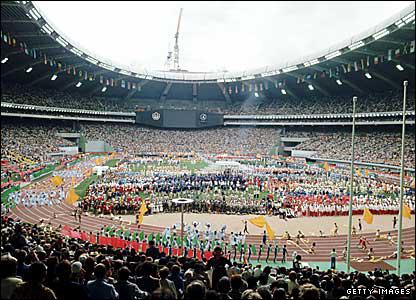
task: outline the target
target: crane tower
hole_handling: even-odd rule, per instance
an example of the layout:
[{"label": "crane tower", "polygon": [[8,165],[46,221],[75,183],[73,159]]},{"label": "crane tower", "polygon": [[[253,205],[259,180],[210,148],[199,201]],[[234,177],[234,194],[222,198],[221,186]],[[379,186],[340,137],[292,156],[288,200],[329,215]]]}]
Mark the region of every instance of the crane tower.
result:
[{"label": "crane tower", "polygon": [[169,69],[172,63],[172,58],[173,60],[173,71],[178,71],[180,70],[179,59],[179,47],[178,42],[181,19],[183,8],[181,8],[180,11],[177,25],[177,29],[174,38],[175,36],[175,42],[173,52],[173,57],[172,55],[172,51],[168,52],[167,60],[165,66],[168,70]]}]

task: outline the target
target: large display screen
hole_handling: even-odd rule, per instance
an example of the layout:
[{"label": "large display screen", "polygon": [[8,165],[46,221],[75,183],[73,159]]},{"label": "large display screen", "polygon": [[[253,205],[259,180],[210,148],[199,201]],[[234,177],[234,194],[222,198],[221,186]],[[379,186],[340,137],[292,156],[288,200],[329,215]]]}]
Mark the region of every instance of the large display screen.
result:
[{"label": "large display screen", "polygon": [[163,109],[159,109],[157,110],[153,110],[136,112],[136,123],[144,125],[157,127],[162,128],[199,128],[208,127],[223,126],[223,115],[218,113],[213,113],[200,110],[185,110]]},{"label": "large display screen", "polygon": [[164,119],[163,123],[164,127],[169,127],[190,128],[195,127],[196,123],[196,111],[174,110],[170,111],[165,111]]}]

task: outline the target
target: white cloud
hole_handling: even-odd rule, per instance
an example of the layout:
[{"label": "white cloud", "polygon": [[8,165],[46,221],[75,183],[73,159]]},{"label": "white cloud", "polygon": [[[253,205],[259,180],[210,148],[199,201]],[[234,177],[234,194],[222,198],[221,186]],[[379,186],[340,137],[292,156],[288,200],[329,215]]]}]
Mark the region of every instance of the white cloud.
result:
[{"label": "white cloud", "polygon": [[412,3],[411,1],[341,2],[327,2],[323,1],[311,2],[185,2],[181,1],[175,2],[123,2],[95,2],[89,1],[75,2],[35,1],[41,10],[56,27],[63,34],[91,53],[108,59],[116,64],[158,70],[163,69],[168,50],[173,48],[177,20],[180,7],[184,8],[179,41],[181,67],[190,71],[217,71],[225,68],[229,71],[241,71],[276,64],[306,56],[327,48],[367,29],[390,17]]}]

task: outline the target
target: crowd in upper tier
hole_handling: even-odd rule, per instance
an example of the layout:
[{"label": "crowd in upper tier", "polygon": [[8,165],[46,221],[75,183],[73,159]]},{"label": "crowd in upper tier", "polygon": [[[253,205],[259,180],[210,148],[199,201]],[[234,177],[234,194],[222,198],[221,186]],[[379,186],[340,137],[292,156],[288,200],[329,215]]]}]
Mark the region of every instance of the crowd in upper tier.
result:
[{"label": "crowd in upper tier", "polygon": [[[79,132],[85,135],[87,140],[102,140],[106,142],[116,151],[131,153],[146,153],[150,152],[165,153],[192,152],[203,154],[240,154],[267,155],[273,152],[278,143],[278,130],[274,128],[242,128],[232,127],[198,130],[165,130],[139,127],[135,125],[119,124],[100,124],[82,123]],[[71,132],[75,130],[64,123],[52,123],[48,121],[27,121],[22,125],[17,121],[10,122],[6,121],[2,122],[1,135],[1,157],[17,164],[30,160],[36,163],[43,163],[53,160],[49,153],[58,152],[58,147],[72,145],[74,143],[56,136],[56,132]],[[401,134],[397,132],[364,132],[358,131],[355,139],[356,151],[356,160],[366,162],[373,162],[400,165]],[[280,135],[294,137],[306,137],[310,139],[303,142],[294,149],[316,151],[316,157],[349,160],[351,151],[351,133],[344,131],[320,132],[310,131],[289,131]],[[405,163],[407,167],[415,166],[415,135],[409,132],[406,136],[405,145]]]},{"label": "crowd in upper tier", "polygon": [[[56,90],[50,90],[18,85],[3,84],[2,89],[2,102],[7,102],[14,103],[67,108],[85,109],[101,111],[133,111],[139,108],[145,109],[152,108],[159,108],[161,104],[156,101],[154,105],[139,105],[140,102],[128,101],[121,99],[114,99],[106,97],[88,96]],[[296,98],[288,95],[283,95],[276,99],[265,100],[261,98],[248,97],[246,101],[237,101],[227,107],[220,109],[217,107],[201,107],[197,105],[198,108],[230,114],[266,114],[289,115],[315,114],[332,113],[352,113],[352,96],[312,96]],[[403,98],[401,90],[372,94],[368,94],[364,96],[359,96],[357,103],[357,112],[372,112],[401,111]],[[413,90],[408,93],[407,110],[415,110],[415,94]],[[196,106],[191,100],[189,105],[183,104],[183,108],[192,109]]]},{"label": "crowd in upper tier", "polygon": [[[159,300],[289,300],[335,300],[339,299],[372,300],[415,299],[415,273],[398,276],[386,271],[374,270],[366,274],[358,272],[347,273],[334,270],[322,270],[303,266],[300,255],[295,257],[292,268],[255,265],[244,263],[231,262],[223,253],[220,246],[215,247],[211,258],[200,260],[161,253],[151,242],[146,252],[136,252],[134,248],[128,249],[116,249],[111,246],[102,246],[77,239],[62,236],[57,228],[47,225],[34,225],[18,222],[4,217],[1,223],[1,299],[10,300],[75,300],[138,300],[142,299]],[[403,288],[405,292],[399,296],[382,294],[380,289],[397,289]],[[351,288],[372,289],[365,295],[351,296],[349,292]],[[333,251],[327,255],[336,258],[338,254]]]},{"label": "crowd in upper tier", "polygon": [[117,151],[141,153],[139,152],[160,152],[175,153],[180,152],[213,153],[217,154],[226,153],[255,154],[268,154],[277,141],[277,131],[273,128],[221,128],[198,130],[164,130],[158,129],[142,128],[132,125],[122,125],[104,124],[96,125],[84,124],[83,131],[87,139],[96,140],[103,140],[109,143]]},{"label": "crowd in upper tier", "polygon": [[[248,101],[236,104],[225,112],[228,114],[266,114],[287,115],[310,114],[317,114],[352,113],[352,96],[332,96],[328,97],[322,96],[313,96],[298,99],[291,97],[280,98],[268,101],[253,101],[255,102]],[[402,91],[389,91],[384,93],[372,94],[368,94],[364,96],[359,96],[356,105],[356,112],[375,112],[402,111],[403,107],[402,103],[403,99]],[[407,110],[415,110],[415,99],[414,92],[408,93]]]},{"label": "crowd in upper tier", "polygon": [[[397,133],[379,132],[373,132],[369,133],[358,133],[355,137],[355,160],[363,162],[369,162],[392,165],[400,165],[401,153],[401,134]],[[309,139],[301,143],[294,148],[298,150],[315,151],[314,157],[333,159],[334,158],[351,161],[351,133],[339,132],[335,133],[319,133],[301,134],[300,136],[308,137]],[[405,166],[414,168],[415,164],[415,137],[414,133],[409,133],[405,135]]]}]

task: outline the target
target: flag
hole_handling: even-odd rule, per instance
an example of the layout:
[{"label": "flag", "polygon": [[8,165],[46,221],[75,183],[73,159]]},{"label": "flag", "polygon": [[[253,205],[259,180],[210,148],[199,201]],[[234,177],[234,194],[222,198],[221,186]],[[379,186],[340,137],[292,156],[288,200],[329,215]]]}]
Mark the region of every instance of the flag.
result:
[{"label": "flag", "polygon": [[193,246],[197,246],[198,244],[198,238],[195,234],[195,236],[192,242],[193,244]]},{"label": "flag", "polygon": [[248,220],[249,222],[258,227],[261,228],[266,224],[266,222],[263,216],[258,216],[260,217],[253,218]]},{"label": "flag", "polygon": [[324,170],[328,172],[330,169],[328,162],[325,162],[323,166],[323,168],[326,169]]},{"label": "flag", "polygon": [[148,236],[148,240],[147,238],[148,242],[149,242],[153,240],[153,233],[150,233]]},{"label": "flag", "polygon": [[140,206],[139,213],[140,213],[138,219],[138,225],[140,225],[142,223],[144,215],[148,210],[146,204],[144,200],[142,202],[141,208]]},{"label": "flag", "polygon": [[65,201],[70,204],[73,205],[79,198],[79,197],[75,192],[74,188],[72,187],[71,186],[69,193],[68,193]]},{"label": "flag", "polygon": [[102,161],[102,159],[103,158],[99,157],[95,160],[96,165],[101,165]]},{"label": "flag", "polygon": [[365,170],[365,176],[368,177],[369,176],[369,172],[366,168]]},{"label": "flag", "polygon": [[359,177],[362,177],[362,174],[359,168],[358,170],[357,168],[356,173]]},{"label": "flag", "polygon": [[119,229],[114,233],[118,236],[121,236],[123,233],[124,232],[120,229]]},{"label": "flag", "polygon": [[51,182],[56,186],[54,187],[60,186],[63,182],[62,178],[59,176],[54,176],[51,180]]},{"label": "flag", "polygon": [[155,238],[156,242],[159,243],[161,238],[161,236],[159,232],[158,232]]},{"label": "flag", "polygon": [[342,68],[344,73],[348,72],[347,71],[347,70],[344,64],[342,64]]},{"label": "flag", "polygon": [[367,207],[364,210],[363,216],[363,220],[368,224],[372,224],[373,222],[373,215]]},{"label": "flag", "polygon": [[400,48],[399,48],[395,50],[395,55],[396,59],[398,57],[400,57]]},{"label": "flag", "polygon": [[166,234],[164,234],[162,238],[162,243],[165,244],[166,244],[167,240]]},{"label": "flag", "polygon": [[393,50],[391,49],[388,50],[388,55],[387,60],[390,61],[392,60],[392,54]]},{"label": "flag", "polygon": [[251,247],[252,254],[255,255],[257,254],[255,245],[253,244]]},{"label": "flag", "polygon": [[137,237],[137,232],[134,232],[132,235],[132,240],[135,241]]},{"label": "flag", "polygon": [[275,232],[273,231],[267,221],[266,223],[266,230],[268,237],[270,241],[273,241],[275,237]]},{"label": "flag", "polygon": [[144,240],[144,231],[141,231],[140,235],[139,233],[139,240],[142,241]]},{"label": "flag", "polygon": [[403,204],[403,217],[410,219],[411,219],[411,211],[410,207],[406,204]]}]

